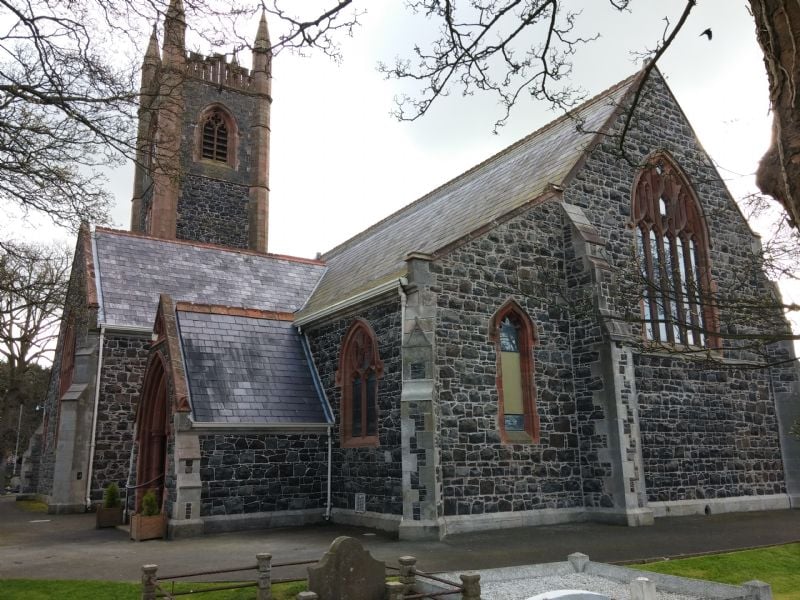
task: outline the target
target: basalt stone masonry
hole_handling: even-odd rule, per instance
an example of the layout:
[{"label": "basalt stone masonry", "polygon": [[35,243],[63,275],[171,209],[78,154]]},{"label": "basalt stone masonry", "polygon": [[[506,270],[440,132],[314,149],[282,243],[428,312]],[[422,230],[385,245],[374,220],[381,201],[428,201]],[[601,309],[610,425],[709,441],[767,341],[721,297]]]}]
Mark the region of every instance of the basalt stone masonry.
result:
[{"label": "basalt stone masonry", "polygon": [[248,240],[248,187],[238,184],[199,175],[189,175],[184,182],[184,193],[179,200],[178,207],[177,238],[241,248],[247,248]]},{"label": "basalt stone masonry", "polygon": [[[570,347],[570,322],[567,307],[557,299],[563,297],[562,282],[552,274],[564,272],[562,209],[554,202],[532,208],[481,237],[451,252],[444,260],[432,262],[433,282],[430,289],[437,296],[437,343],[439,439],[441,451],[444,515],[480,515],[488,513],[583,507],[581,476],[579,462],[579,438]],[[537,409],[540,421],[539,443],[502,443],[498,418],[497,353],[489,331],[490,318],[509,300],[514,300],[530,315],[536,326],[536,339],[533,352]]]},{"label": "basalt stone masonry", "polygon": [[[630,452],[641,452],[643,473],[648,501],[691,501],[711,498],[780,494],[786,493],[774,400],[769,400],[770,367],[736,338],[725,341],[723,352],[708,357],[687,355],[669,348],[647,347],[636,325],[624,341],[626,354],[632,358],[635,419],[641,428],[641,440]],[[774,303],[769,301],[772,289],[761,270],[757,245],[747,225],[661,77],[648,81],[639,117],[625,138],[625,152],[632,161],[644,162],[653,150],[667,151],[685,171],[702,202],[711,241],[710,262],[719,298],[720,332],[744,333],[786,328]],[[616,271],[614,293],[617,315],[639,315],[639,293],[624,281],[637,281],[625,267],[633,264],[634,230],[631,226],[630,195],[636,171],[626,166],[614,144],[613,131],[621,129],[624,116],[618,117],[610,135],[593,149],[573,183],[564,190],[564,201],[581,208],[604,242],[604,255]],[[603,388],[607,384],[587,367],[598,344],[586,344],[599,330],[586,323],[574,341],[589,353],[575,372],[579,378],[585,373],[585,386]],[[604,444],[591,429],[606,408],[588,400],[578,402],[590,434],[584,441],[586,452],[593,453]],[[594,459],[584,467],[587,474],[608,471]],[[751,303],[762,308],[751,312],[744,307]],[[790,378],[797,377],[794,366]]]},{"label": "basalt stone masonry", "polygon": [[103,346],[103,365],[100,376],[100,389],[95,448],[95,457],[92,486],[92,500],[100,501],[105,487],[114,481],[122,489],[130,481],[131,453],[133,445],[136,413],[150,342],[149,336],[106,334]]},{"label": "basalt stone masonry", "polygon": [[[350,514],[355,508],[355,494],[365,493],[365,510],[374,517],[376,526],[396,528],[396,522],[402,513],[402,468],[400,430],[400,402],[401,382],[400,359],[400,298],[396,295],[375,305],[367,306],[307,331],[315,363],[325,392],[334,412],[332,476],[332,506],[341,510],[341,515]],[[336,371],[339,366],[339,356],[342,342],[347,331],[355,318],[361,318],[369,323],[376,335],[381,359],[384,364],[384,374],[378,381],[378,446],[366,448],[344,448],[336,441],[341,439],[341,388],[336,385]]]},{"label": "basalt stone masonry", "polygon": [[[641,527],[662,516],[800,506],[800,442],[790,432],[800,413],[800,375],[776,288],[764,275],[760,246],[658,70],[637,73],[313,260],[267,254],[269,115],[272,97],[270,44],[265,17],[258,26],[252,71],[220,56],[186,54],[181,2],[173,0],[166,16],[163,53],[152,38],[145,61],[142,86],[156,98],[141,110],[131,232],[81,229],[45,413],[39,466],[28,470],[53,511],[82,510],[98,499],[108,482],[157,487],[171,536],[315,522],[325,519],[397,532],[402,539],[438,538],[451,533],[593,519]],[[167,95],[164,86],[182,69],[188,75]],[[629,124],[627,110],[635,94],[639,100]]]},{"label": "basalt stone masonry", "polygon": [[201,516],[231,515],[292,510],[319,509],[320,516],[325,506],[327,455],[327,437],[315,434],[243,434],[239,435],[200,435],[201,456],[200,473],[202,484]]}]

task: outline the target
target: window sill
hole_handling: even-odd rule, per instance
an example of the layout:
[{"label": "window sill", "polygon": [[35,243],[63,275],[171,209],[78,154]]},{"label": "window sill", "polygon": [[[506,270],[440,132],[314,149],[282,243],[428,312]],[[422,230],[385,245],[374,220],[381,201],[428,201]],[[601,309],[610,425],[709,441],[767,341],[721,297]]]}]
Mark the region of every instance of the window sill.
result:
[{"label": "window sill", "polygon": [[344,439],[341,443],[341,448],[375,448],[379,447],[379,441],[377,436]]},{"label": "window sill", "polygon": [[195,163],[201,166],[206,167],[217,168],[229,170],[233,171],[236,170],[229,162],[225,161],[221,161],[210,159],[205,158],[202,158],[195,160]]},{"label": "window sill", "polygon": [[642,347],[642,352],[650,354],[675,355],[680,355],[692,360],[708,360],[721,361],[725,358],[722,349],[680,344],[668,343],[644,340]]},{"label": "window sill", "polygon": [[500,431],[501,439],[503,444],[538,444],[539,442],[538,436],[533,436],[526,431]]}]

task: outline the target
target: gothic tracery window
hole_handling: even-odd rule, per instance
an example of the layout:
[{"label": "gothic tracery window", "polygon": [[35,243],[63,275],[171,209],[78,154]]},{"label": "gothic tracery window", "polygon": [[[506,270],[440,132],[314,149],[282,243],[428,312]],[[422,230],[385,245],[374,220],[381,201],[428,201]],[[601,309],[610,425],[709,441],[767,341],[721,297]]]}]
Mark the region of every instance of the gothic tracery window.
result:
[{"label": "gothic tracery window", "polygon": [[379,358],[376,336],[366,321],[359,319],[353,323],[345,336],[341,351],[337,382],[342,390],[341,412],[342,446],[378,446],[378,382],[383,373],[383,363]]},{"label": "gothic tracery window", "polygon": [[515,302],[510,301],[497,312],[490,323],[490,335],[495,343],[497,354],[497,384],[499,404],[498,418],[501,437],[505,442],[539,441],[539,420],[535,402],[534,369],[533,352],[534,340],[533,325],[527,314]]},{"label": "gothic tracery window", "polygon": [[663,343],[702,347],[713,347],[717,346],[715,318],[711,297],[711,281],[707,248],[708,241],[704,220],[689,184],[667,157],[659,156],[650,161],[650,166],[639,175],[634,192],[633,209],[638,267],[642,282],[642,318],[645,339]]}]

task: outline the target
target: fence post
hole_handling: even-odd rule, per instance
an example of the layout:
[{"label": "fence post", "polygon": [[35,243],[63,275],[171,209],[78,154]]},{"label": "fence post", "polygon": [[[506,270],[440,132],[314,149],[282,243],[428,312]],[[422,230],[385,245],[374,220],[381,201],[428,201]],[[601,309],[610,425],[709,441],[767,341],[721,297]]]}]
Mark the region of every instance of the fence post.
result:
[{"label": "fence post", "polygon": [[398,559],[400,565],[399,572],[399,581],[404,587],[404,593],[409,594],[413,593],[416,583],[416,565],[417,559],[413,556],[403,556]]},{"label": "fence post", "polygon": [[386,596],[387,600],[403,600],[405,593],[405,587],[403,583],[399,582],[386,582]]},{"label": "fence post", "polygon": [[142,584],[141,600],[156,600],[157,572],[158,566],[153,564],[142,565],[142,576],[141,580]]},{"label": "fence post", "polygon": [[318,600],[318,596],[315,592],[309,591],[299,592],[295,600]]},{"label": "fence post", "polygon": [[481,600],[480,574],[474,572],[470,572],[459,575],[462,582],[462,600]]},{"label": "fence post", "polygon": [[257,600],[272,600],[271,587],[271,561],[272,555],[269,553],[260,553],[256,555],[257,563]]}]

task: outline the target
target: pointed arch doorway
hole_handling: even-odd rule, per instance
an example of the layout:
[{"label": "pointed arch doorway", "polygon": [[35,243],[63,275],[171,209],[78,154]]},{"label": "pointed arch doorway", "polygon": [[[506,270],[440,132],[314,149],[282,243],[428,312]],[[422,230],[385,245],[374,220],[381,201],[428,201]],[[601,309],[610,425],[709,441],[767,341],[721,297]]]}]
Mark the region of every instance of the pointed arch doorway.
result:
[{"label": "pointed arch doorway", "polygon": [[163,361],[160,354],[155,354],[147,369],[137,420],[137,445],[138,451],[136,477],[136,511],[140,510],[143,495],[149,490],[155,490],[159,506],[163,507],[163,493],[165,477],[170,413],[167,408],[167,379]]}]

